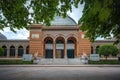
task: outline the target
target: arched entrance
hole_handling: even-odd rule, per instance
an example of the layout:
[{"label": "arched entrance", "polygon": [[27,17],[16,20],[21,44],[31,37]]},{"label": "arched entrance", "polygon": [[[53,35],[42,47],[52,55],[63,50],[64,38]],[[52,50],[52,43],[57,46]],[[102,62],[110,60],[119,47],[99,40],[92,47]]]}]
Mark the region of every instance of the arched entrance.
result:
[{"label": "arched entrance", "polygon": [[76,39],[74,37],[70,37],[69,39],[68,37],[67,44],[67,57],[70,58],[74,58],[75,57],[76,47],[75,49],[76,45]]},{"label": "arched entrance", "polygon": [[4,56],[7,56],[7,47],[6,46],[2,46],[2,47],[4,50]]},{"label": "arched entrance", "polygon": [[65,41],[63,37],[58,37],[56,40],[56,58],[64,58],[64,43]]},{"label": "arched entrance", "polygon": [[97,46],[96,49],[96,54],[98,54],[99,46]]},{"label": "arched entrance", "polygon": [[29,46],[27,46],[26,49],[26,54],[29,54]]},{"label": "arched entrance", "polygon": [[10,48],[10,55],[11,57],[15,56],[15,48],[16,47],[12,46]]},{"label": "arched entrance", "polygon": [[50,37],[47,37],[47,39],[46,37],[44,41],[45,45],[45,58],[53,58],[53,39]]},{"label": "arched entrance", "polygon": [[20,46],[18,48],[18,56],[21,56],[19,57],[23,56],[23,48],[24,47]]},{"label": "arched entrance", "polygon": [[93,46],[91,46],[91,54],[93,54]]}]

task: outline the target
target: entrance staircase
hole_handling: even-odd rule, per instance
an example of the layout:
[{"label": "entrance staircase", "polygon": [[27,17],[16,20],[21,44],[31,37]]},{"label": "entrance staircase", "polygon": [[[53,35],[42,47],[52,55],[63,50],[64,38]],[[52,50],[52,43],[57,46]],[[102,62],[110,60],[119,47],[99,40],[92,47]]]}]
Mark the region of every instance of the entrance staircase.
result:
[{"label": "entrance staircase", "polygon": [[62,59],[58,58],[48,59],[42,58],[38,58],[38,60],[37,64],[42,65],[76,65],[83,64],[82,60],[80,59],[82,58],[76,58],[70,59],[64,58]]}]

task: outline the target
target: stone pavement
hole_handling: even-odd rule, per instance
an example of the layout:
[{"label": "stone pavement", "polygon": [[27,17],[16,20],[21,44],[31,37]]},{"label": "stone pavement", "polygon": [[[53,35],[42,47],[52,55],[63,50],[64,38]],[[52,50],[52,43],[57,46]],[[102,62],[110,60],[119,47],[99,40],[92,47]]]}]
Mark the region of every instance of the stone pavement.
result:
[{"label": "stone pavement", "polygon": [[41,65],[35,64],[29,65],[30,64],[26,65],[0,65],[0,67],[120,67],[120,65],[106,65],[108,64],[102,65],[95,65],[97,64],[93,65],[87,64],[73,65]]},{"label": "stone pavement", "polygon": [[64,64],[64,66],[60,65],[56,67],[56,64],[55,66],[51,66],[51,67],[47,65],[42,66],[36,65],[25,65],[27,66],[23,65],[8,65],[8,68],[7,65],[1,66],[0,64],[0,80],[120,80],[120,67],[116,66],[117,67],[110,66],[112,67],[102,66],[92,66],[94,67],[87,66],[85,67],[81,66],[83,67],[77,66],[72,66],[72,64],[69,68],[69,66],[65,66]]}]

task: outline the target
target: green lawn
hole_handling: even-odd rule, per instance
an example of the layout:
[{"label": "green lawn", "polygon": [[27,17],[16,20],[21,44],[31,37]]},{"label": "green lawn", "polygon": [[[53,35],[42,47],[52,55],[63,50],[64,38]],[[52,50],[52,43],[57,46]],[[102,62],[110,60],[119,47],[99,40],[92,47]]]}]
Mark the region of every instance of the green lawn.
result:
[{"label": "green lawn", "polygon": [[33,61],[28,61],[16,60],[0,60],[0,65],[4,65],[8,64],[6,65],[15,64],[33,64]]},{"label": "green lawn", "polygon": [[90,59],[88,63],[91,64],[120,64],[120,61],[116,60],[106,60],[94,61],[90,61]]}]

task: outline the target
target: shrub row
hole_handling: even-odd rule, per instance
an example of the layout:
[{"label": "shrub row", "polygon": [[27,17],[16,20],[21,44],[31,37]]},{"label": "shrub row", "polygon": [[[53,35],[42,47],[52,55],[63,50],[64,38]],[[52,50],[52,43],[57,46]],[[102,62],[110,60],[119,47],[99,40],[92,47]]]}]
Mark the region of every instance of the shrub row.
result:
[{"label": "shrub row", "polygon": [[0,60],[0,64],[2,65],[6,64],[4,65],[9,64],[33,64],[33,61],[28,61],[16,60]]},{"label": "shrub row", "polygon": [[94,61],[90,61],[89,59],[89,64],[120,64],[120,61],[116,60],[106,60]]}]

